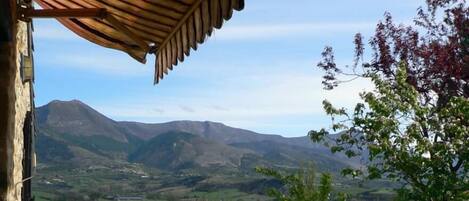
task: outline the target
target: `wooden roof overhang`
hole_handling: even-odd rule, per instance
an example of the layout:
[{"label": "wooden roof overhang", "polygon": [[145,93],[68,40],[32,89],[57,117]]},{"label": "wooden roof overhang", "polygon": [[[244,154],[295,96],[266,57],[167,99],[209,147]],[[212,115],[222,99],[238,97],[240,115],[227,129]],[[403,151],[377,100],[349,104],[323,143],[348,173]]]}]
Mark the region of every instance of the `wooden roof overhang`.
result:
[{"label": "wooden roof overhang", "polygon": [[[155,84],[159,82],[173,67],[184,60],[185,56],[189,56],[191,47],[195,51],[198,45],[204,42],[207,36],[211,35],[214,28],[220,29],[225,21],[231,18],[234,10],[241,11],[244,7],[244,0],[33,0],[45,10],[31,10],[26,14],[37,17],[54,16],[66,27],[78,35],[92,42],[105,47],[124,51],[140,62],[145,63],[147,54],[152,53],[156,55],[155,72]],[[60,13],[61,10],[68,13]]]}]

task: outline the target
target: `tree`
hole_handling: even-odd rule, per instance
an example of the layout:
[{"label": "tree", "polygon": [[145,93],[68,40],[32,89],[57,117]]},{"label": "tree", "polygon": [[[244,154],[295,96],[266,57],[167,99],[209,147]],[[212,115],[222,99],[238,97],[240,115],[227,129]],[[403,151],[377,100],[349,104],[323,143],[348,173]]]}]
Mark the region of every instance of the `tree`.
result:
[{"label": "tree", "polygon": [[[375,34],[369,41],[373,53],[370,61],[364,62],[365,50],[361,34],[355,35],[355,60],[351,67],[338,68],[335,63],[332,47],[326,47],[322,55],[324,59],[317,65],[326,72],[323,83],[326,89],[332,90],[338,85],[357,78],[370,79],[375,87],[374,91],[360,93],[363,103],[357,103],[353,111],[335,107],[328,101],[323,102],[324,109],[332,119],[331,129],[322,129],[318,131],[310,131],[309,135],[314,142],[333,142],[330,148],[332,152],[343,152],[349,157],[356,157],[364,153],[368,156],[369,162],[364,169],[343,169],[345,175],[362,176],[369,179],[384,178],[396,179],[406,184],[399,191],[400,198],[408,200],[465,200],[469,199],[469,67],[469,9],[465,0],[426,0],[426,8],[419,8],[414,26],[395,25],[390,14],[386,12],[384,21],[378,23]],[[339,138],[327,138],[330,132],[340,133]],[[344,76],[354,76],[347,80],[339,79]]]},{"label": "tree", "polygon": [[286,188],[286,192],[281,191],[273,188],[268,191],[268,195],[274,198],[279,201],[326,201],[330,200],[332,189],[332,175],[325,173],[321,174],[320,183],[318,187],[316,187],[315,180],[315,170],[311,167],[302,169],[296,173],[292,174],[283,174],[278,171],[268,168],[258,167],[254,170],[259,173],[277,179],[284,184]]}]

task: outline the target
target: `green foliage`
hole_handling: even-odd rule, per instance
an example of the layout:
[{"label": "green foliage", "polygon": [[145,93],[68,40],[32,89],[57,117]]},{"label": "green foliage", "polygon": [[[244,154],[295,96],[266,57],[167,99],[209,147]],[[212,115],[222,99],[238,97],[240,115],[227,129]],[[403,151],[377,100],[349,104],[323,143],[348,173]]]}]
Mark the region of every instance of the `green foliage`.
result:
[{"label": "green foliage", "polygon": [[[370,72],[368,76],[372,80],[375,87],[375,91],[362,93],[361,97],[364,102],[356,105],[355,109],[352,113],[333,107],[331,103],[324,101],[324,110],[333,118],[332,131],[341,133],[339,137],[326,143],[334,142],[330,147],[332,152],[343,152],[349,157],[355,157],[367,152],[369,162],[366,170],[344,169],[343,174],[354,176],[364,176],[369,179],[375,179],[384,177],[398,180],[407,184],[398,192],[402,200],[467,200],[469,189],[469,167],[467,161],[469,157],[469,101],[466,97],[452,96],[446,104],[438,104],[436,100],[432,102],[424,101],[420,93],[411,85],[407,81],[406,65],[401,63],[394,80],[384,79],[378,74]],[[326,142],[329,132],[323,129],[319,131],[312,131],[308,134],[314,142]]]},{"label": "green foliage", "polygon": [[[330,130],[311,131],[309,135],[313,141],[331,144],[331,152],[343,152],[347,157],[364,156],[369,159],[365,169],[344,169],[343,174],[374,179],[385,177],[401,181],[404,185],[398,192],[400,200],[469,200],[469,68],[468,64],[469,8],[466,0],[425,0],[426,6],[419,8],[413,26],[399,25],[394,23],[390,14],[386,12],[385,19],[377,24],[376,31],[369,43],[372,49],[371,60],[365,62],[364,45],[362,35],[357,33],[354,40],[355,48],[353,68],[340,68],[336,65],[332,48],[327,46],[322,54],[324,60],[318,63],[318,67],[325,71],[323,83],[326,89],[331,90],[340,84],[359,78],[371,79],[376,90],[360,94],[364,103],[358,103],[353,111],[335,108],[331,103],[324,101],[324,110],[332,117],[331,131],[340,133],[339,137],[327,140]],[[341,80],[340,76],[353,76],[353,79]]]},{"label": "green foliage", "polygon": [[307,168],[300,171],[294,174],[283,174],[275,170],[268,168],[261,167],[257,167],[256,172],[279,180],[285,185],[287,189],[285,193],[277,189],[270,189],[268,192],[269,195],[277,200],[282,201],[325,201],[330,200],[330,196],[332,191],[332,178],[330,174],[322,174],[320,180],[319,186],[316,186],[315,181],[315,172],[313,168]]}]

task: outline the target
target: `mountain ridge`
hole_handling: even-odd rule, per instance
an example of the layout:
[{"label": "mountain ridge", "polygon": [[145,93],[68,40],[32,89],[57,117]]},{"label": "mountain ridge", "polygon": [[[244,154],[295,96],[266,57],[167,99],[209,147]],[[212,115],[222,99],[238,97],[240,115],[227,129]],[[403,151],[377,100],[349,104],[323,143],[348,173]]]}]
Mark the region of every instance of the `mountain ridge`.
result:
[{"label": "mountain ridge", "polygon": [[[182,169],[209,169],[213,167],[220,167],[228,169],[239,169],[252,168],[257,165],[294,167],[300,165],[300,160],[308,160],[317,161],[322,165],[321,169],[336,171],[340,167],[344,167],[353,164],[331,155],[328,148],[312,144],[307,137],[288,138],[278,135],[272,135],[260,134],[249,130],[231,127],[219,122],[203,121],[176,121],[154,124],[126,121],[116,121],[109,118],[79,100],[61,101],[56,100],[37,108],[36,113],[38,118],[39,136],[44,138],[38,146],[43,146],[39,158],[46,162],[57,162],[70,161],[79,165],[92,164],[95,158],[97,163],[108,160],[112,161],[135,162],[158,168],[178,171]],[[47,144],[55,145],[56,149],[47,146]],[[179,145],[175,150],[173,145]]]}]

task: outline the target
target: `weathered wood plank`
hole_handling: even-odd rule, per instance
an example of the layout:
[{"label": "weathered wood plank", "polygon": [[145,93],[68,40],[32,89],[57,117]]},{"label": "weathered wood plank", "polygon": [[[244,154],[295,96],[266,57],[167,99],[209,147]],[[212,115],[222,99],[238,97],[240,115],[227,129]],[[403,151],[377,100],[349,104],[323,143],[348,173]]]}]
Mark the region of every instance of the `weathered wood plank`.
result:
[{"label": "weathered wood plank", "polygon": [[195,19],[194,21],[195,12],[194,15],[188,19],[187,25],[188,29],[188,35],[190,46],[193,48],[191,49],[197,50],[196,31],[198,30],[195,27]]},{"label": "weathered wood plank", "polygon": [[[174,35],[171,40],[172,54],[172,63],[174,66],[178,64],[178,58],[177,60],[178,54],[178,50],[176,38],[176,35]],[[172,67],[171,68],[172,70]]]},{"label": "weathered wood plank", "polygon": [[135,6],[143,10],[147,10],[152,12],[156,12],[166,16],[174,19],[178,19],[182,18],[184,13],[182,12],[178,12],[177,10],[173,9],[169,9],[163,6],[152,4],[146,1],[142,0],[138,1],[132,0],[120,0],[122,1]]},{"label": "weathered wood plank", "polygon": [[199,8],[195,10],[194,15],[195,31],[196,35],[196,39],[198,43],[203,43],[204,41],[204,37],[203,22],[201,10],[200,8]]},{"label": "weathered wood plank", "polygon": [[223,20],[222,19],[221,12],[221,8],[220,1],[218,0],[211,0],[210,2],[211,10],[210,8],[211,18],[211,26],[217,28],[217,29],[221,28]]},{"label": "weathered wood plank", "polygon": [[232,8],[238,11],[242,10],[243,9],[244,9],[245,4],[244,0],[231,0],[232,2]]},{"label": "weathered wood plank", "polygon": [[211,19],[210,12],[210,8],[209,1],[206,0],[202,2],[201,10],[202,18],[202,23],[204,36],[206,34],[211,35],[211,31],[212,25],[211,27],[211,22],[210,17]]},{"label": "weathered wood plank", "polygon": [[182,36],[181,31],[182,33],[181,29],[176,35],[177,52],[178,58],[179,61],[182,62],[184,61],[184,53],[182,41]]},{"label": "weathered wood plank", "polygon": [[184,54],[187,56],[189,56],[190,52],[190,43],[188,35],[187,24],[186,22],[181,28],[181,37],[183,48]]},{"label": "weathered wood plank", "polygon": [[230,0],[221,0],[221,3],[222,15],[225,20],[227,20],[231,19],[233,11],[232,7],[231,2]]}]

